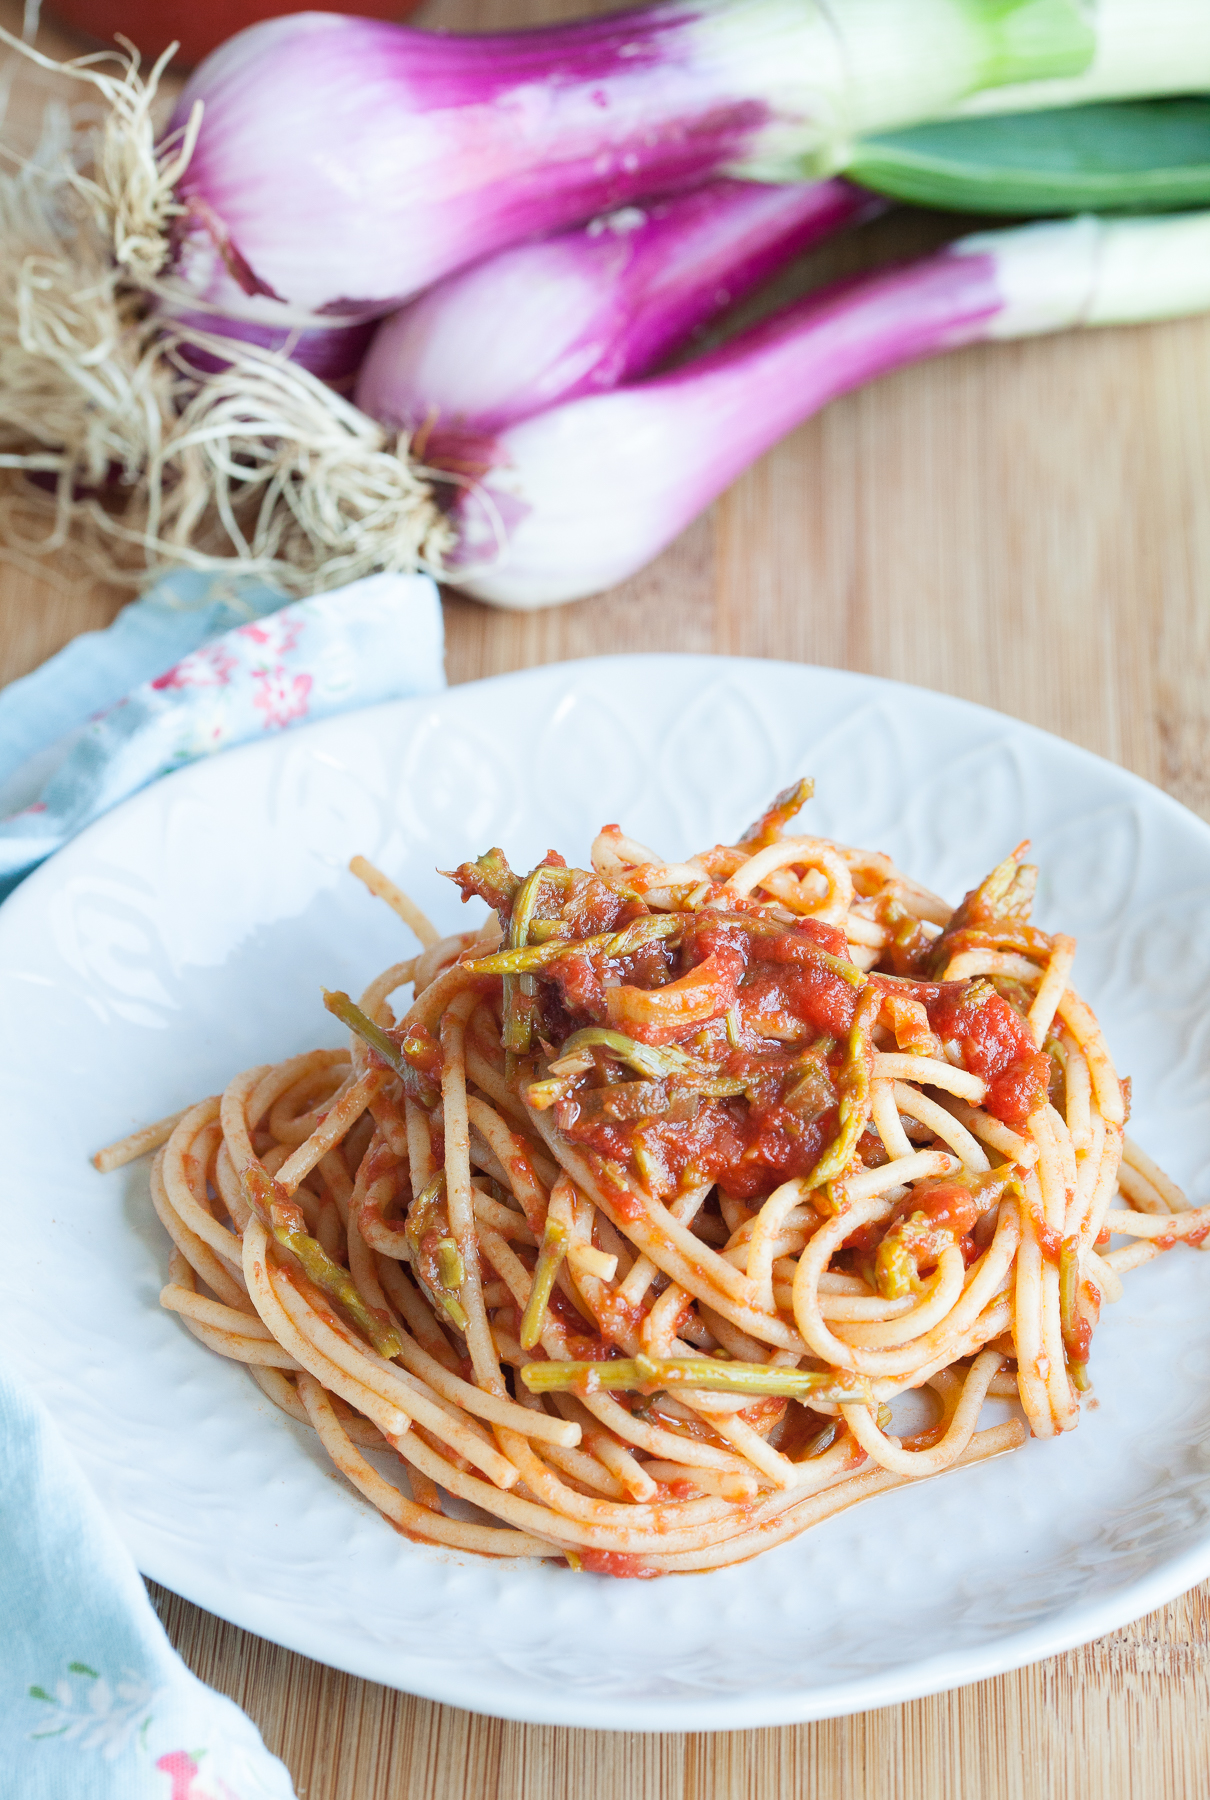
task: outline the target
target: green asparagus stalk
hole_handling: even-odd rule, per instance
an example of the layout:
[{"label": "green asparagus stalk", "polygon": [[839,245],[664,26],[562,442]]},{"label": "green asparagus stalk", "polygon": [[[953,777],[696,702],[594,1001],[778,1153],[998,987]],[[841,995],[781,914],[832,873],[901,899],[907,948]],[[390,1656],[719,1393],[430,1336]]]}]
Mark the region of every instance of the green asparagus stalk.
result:
[{"label": "green asparagus stalk", "polygon": [[849,1036],[846,1058],[840,1074],[840,1098],[838,1108],[838,1133],[804,1181],[805,1192],[821,1187],[842,1174],[851,1160],[869,1114],[870,1094],[871,1039],[881,1005],[881,991],[871,986],[866,988],[858,1005]]},{"label": "green asparagus stalk", "polygon": [[579,939],[553,938],[541,943],[510,947],[469,962],[465,965],[473,974],[509,976],[539,971],[573,950],[602,950],[606,955],[617,956],[633,952],[643,943],[670,939],[678,935],[684,927],[684,917],[676,913],[666,914],[649,914],[616,932],[606,932]]},{"label": "green asparagus stalk", "polygon": [[324,1006],[380,1057],[400,1076],[406,1093],[428,1108],[435,1104],[435,1092],[406,1058],[392,1039],[344,992],[323,989]]},{"label": "green asparagus stalk", "polygon": [[603,1390],[649,1392],[682,1389],[744,1395],[787,1397],[805,1402],[846,1403],[871,1399],[867,1377],[839,1370],[816,1371],[723,1361],[707,1356],[651,1357],[641,1354],[629,1358],[606,1361],[543,1361],[525,1364],[520,1376],[532,1393],[575,1391],[590,1393]]},{"label": "green asparagus stalk", "polygon": [[459,1330],[466,1330],[468,1319],[459,1297],[466,1273],[463,1259],[451,1230],[446,1203],[446,1178],[443,1171],[439,1171],[408,1207],[405,1222],[405,1233],[413,1274],[435,1308],[443,1312]]},{"label": "green asparagus stalk", "polygon": [[550,1297],[560,1265],[565,1255],[568,1236],[566,1229],[559,1221],[547,1217],[529,1297],[521,1322],[519,1342],[522,1349],[528,1352],[534,1349],[540,1340]]}]

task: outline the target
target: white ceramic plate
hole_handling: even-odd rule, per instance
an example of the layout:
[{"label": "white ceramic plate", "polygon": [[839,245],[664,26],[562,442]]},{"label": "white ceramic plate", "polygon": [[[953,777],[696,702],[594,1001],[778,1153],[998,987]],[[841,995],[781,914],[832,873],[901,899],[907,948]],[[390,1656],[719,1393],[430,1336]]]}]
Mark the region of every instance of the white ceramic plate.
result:
[{"label": "white ceramic plate", "polygon": [[343,871],[356,850],[378,861],[450,929],[467,916],[435,871],[498,842],[524,867],[552,846],[581,861],[599,824],[615,820],[672,856],[727,840],[795,775],[817,777],[812,828],[890,852],[902,866],[955,899],[1027,834],[1043,870],[1039,922],[1079,934],[1078,983],[1100,1012],[1122,1071],[1134,1075],[1135,1133],[1202,1202],[1210,1197],[1210,830],[1160,793],[1103,761],[998,715],[922,691],[830,670],[723,658],[621,657],[539,669],[328,721],[178,772],[103,819],[28,881],[0,910],[0,1130],[6,1182],[0,1344],[46,1399],[144,1572],[209,1609],[279,1643],[372,1679],[469,1708],[533,1721],[623,1729],[734,1729],[834,1715],[906,1699],[984,1677],[1089,1639],[1167,1600],[1210,1572],[1210,1258],[1181,1249],[1132,1275],[1095,1341],[1097,1404],[1069,1438],[878,1499],[737,1570],[651,1582],[613,1581],[550,1566],[506,1568],[417,1548],[395,1535],[236,1367],[204,1351],[156,1301],[168,1260],[141,1166],[104,1179],[86,1161],[94,1147],[222,1086],[240,1068],[340,1039],[319,1001],[319,984],[355,990],[403,949],[403,929]]}]

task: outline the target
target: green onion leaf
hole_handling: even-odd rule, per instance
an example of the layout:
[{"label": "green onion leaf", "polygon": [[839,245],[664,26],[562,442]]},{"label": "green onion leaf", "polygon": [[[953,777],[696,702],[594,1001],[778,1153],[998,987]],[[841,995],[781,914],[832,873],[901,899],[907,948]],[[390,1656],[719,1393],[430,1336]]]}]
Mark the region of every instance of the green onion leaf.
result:
[{"label": "green onion leaf", "polygon": [[1077,1335],[1079,1322],[1077,1308],[1079,1280],[1079,1263],[1080,1241],[1077,1235],[1063,1238],[1060,1246],[1059,1269],[1059,1297],[1061,1333],[1070,1359],[1078,1341]]},{"label": "green onion leaf", "polygon": [[833,1445],[840,1428],[840,1419],[833,1419],[808,1441],[795,1461],[803,1462],[821,1455]]},{"label": "green onion leaf", "polygon": [[845,174],[876,191],[904,201],[956,211],[1016,215],[1114,210],[1146,211],[1203,206],[1210,202],[1210,100],[1199,97],[1124,102],[932,123],[861,139]]},{"label": "green onion leaf", "polygon": [[526,1104],[536,1111],[545,1111],[555,1104],[567,1090],[568,1082],[564,1079],[553,1078],[529,1083],[525,1088],[524,1097]]}]

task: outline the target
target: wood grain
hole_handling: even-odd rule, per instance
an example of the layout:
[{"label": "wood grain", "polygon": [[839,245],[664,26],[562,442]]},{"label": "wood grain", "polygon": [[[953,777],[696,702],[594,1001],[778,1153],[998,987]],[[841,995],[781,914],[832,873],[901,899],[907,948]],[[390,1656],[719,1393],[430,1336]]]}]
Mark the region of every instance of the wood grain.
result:
[{"label": "wood grain", "polygon": [[[1000,707],[1127,765],[1210,819],[1210,424],[1210,323],[1187,322],[968,351],[886,380],[829,408],[760,463],[650,568],[611,594],[535,615],[502,614],[452,596],[446,604],[449,679],[456,682],[541,662],[617,650],[711,651],[816,662],[900,678]],[[437,1706],[346,1676],[268,1644],[157,1588],[152,1593],[172,1639],[196,1673],[244,1705],[293,1774],[301,1800],[857,1800],[1190,1800],[1210,1783],[1210,1585],[1100,1642],[996,1680],[865,1716],[794,1728],[710,1736],[604,1734],[512,1725]],[[78,632],[105,624],[123,595],[0,570],[0,681],[23,673]],[[783,291],[938,241],[955,222],[893,217],[798,268]],[[423,19],[459,28],[504,26],[579,10],[574,0],[438,0]],[[20,7],[2,0],[0,20],[13,22]]]}]

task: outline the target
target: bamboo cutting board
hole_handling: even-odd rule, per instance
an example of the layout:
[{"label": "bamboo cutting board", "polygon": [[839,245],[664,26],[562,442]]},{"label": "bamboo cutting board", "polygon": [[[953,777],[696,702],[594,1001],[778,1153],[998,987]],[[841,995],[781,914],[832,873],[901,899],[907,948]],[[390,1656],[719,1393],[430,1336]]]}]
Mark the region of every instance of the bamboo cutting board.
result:
[{"label": "bamboo cutting board", "polygon": [[[535,615],[501,614],[453,597],[446,606],[451,682],[554,660],[617,650],[712,651],[808,661],[898,678],[995,706],[1125,764],[1210,820],[1210,320],[970,350],[886,380],[829,408],[755,468],[651,568],[606,596]],[[161,1589],[153,1594],[172,1639],[195,1672],[245,1706],[308,1800],[874,1800],[1200,1800],[1210,1789],[1210,1583],[1160,1612],[1081,1650],[965,1690],[851,1719],[722,1736],[644,1736],[517,1726],[434,1705],[329,1670],[235,1629]],[[125,596],[0,567],[0,681],[24,673],[78,632],[105,624]],[[798,269],[785,293],[870,262],[917,251],[961,229],[961,221],[893,217]],[[432,0],[421,22],[459,28],[502,28],[580,10],[539,0]],[[19,29],[20,3],[0,0],[0,22]],[[66,54],[71,40],[48,30],[45,47]]]}]

